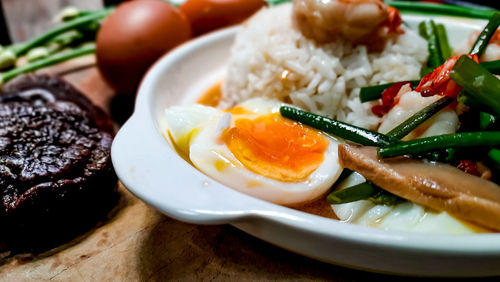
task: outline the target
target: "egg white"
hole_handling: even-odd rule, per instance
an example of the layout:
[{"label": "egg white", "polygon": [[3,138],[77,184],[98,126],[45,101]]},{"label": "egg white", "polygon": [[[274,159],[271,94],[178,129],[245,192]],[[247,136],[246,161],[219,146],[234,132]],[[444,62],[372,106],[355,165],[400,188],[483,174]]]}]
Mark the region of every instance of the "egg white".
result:
[{"label": "egg white", "polygon": [[330,142],[324,154],[324,159],[320,166],[302,181],[298,182],[286,182],[266,177],[249,170],[237,159],[220,139],[222,131],[233,124],[238,117],[265,115],[279,112],[280,107],[283,103],[273,100],[257,98],[246,101],[238,106],[247,110],[248,114],[238,115],[233,115],[208,107],[198,105],[188,106],[178,106],[166,110],[168,129],[175,143],[186,150],[193,165],[201,171],[218,181],[238,191],[275,203],[283,205],[296,205],[312,201],[326,192],[340,175],[341,169],[338,158],[338,141],[330,136],[324,135]]}]

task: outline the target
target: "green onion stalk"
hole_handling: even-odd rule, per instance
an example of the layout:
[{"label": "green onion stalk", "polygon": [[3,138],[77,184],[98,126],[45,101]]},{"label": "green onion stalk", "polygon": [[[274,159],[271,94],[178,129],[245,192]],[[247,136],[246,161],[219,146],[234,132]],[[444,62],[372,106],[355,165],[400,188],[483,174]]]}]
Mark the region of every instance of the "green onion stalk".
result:
[{"label": "green onion stalk", "polygon": [[438,150],[441,150],[451,148],[472,147],[489,146],[495,146],[500,145],[500,131],[481,131],[479,132],[464,132],[452,134],[448,134],[416,139],[378,148],[378,155],[383,158],[394,157],[410,154],[415,154]]},{"label": "green onion stalk", "polygon": [[454,67],[450,73],[450,77],[466,91],[466,95],[470,96],[477,102],[483,105],[485,109],[489,109],[489,113],[497,116],[500,115],[500,80],[479,64],[474,61],[467,56],[464,55],[459,58],[455,64]]},{"label": "green onion stalk", "polygon": [[95,52],[95,45],[83,47],[66,52],[59,53],[53,56],[41,59],[29,64],[9,70],[0,74],[0,85],[13,78],[21,74],[31,72],[49,66],[53,65],[75,58],[85,55],[91,54]]},{"label": "green onion stalk", "polygon": [[440,41],[442,41],[438,39],[436,24],[431,20],[429,21],[424,21],[419,24],[419,34],[428,41],[428,46],[429,56],[426,69],[424,69],[423,74],[429,73],[434,69],[442,65],[445,61],[442,53],[442,49],[440,45]]},{"label": "green onion stalk", "polygon": [[[0,51],[0,69],[7,70],[0,74],[0,86],[11,79],[20,74],[29,72],[65,61],[70,59],[89,54],[95,53],[95,46],[79,47],[70,51],[64,51],[65,47],[73,46],[84,42],[87,37],[93,42],[101,20],[108,16],[112,10],[111,8],[95,11],[86,11],[80,12],[76,10],[67,10],[61,18],[63,23],[41,35],[25,42],[3,47]],[[23,66],[15,67],[16,60],[24,55],[29,64]]]},{"label": "green onion stalk", "polygon": [[60,26],[54,28],[40,36],[37,37],[23,44],[14,47],[13,50],[14,54],[17,56],[23,55],[33,48],[44,44],[55,37],[65,32],[73,30],[77,30],[102,19],[109,15],[110,10],[106,9],[104,10],[100,10],[90,14],[80,17],[74,19],[66,22]]},{"label": "green onion stalk", "polygon": [[[477,55],[479,59],[486,49],[492,37],[500,24],[500,13],[497,12],[491,17],[486,25],[478,36],[469,53]],[[490,127],[494,122],[494,121],[491,115],[485,112],[480,112],[479,118],[480,122],[480,128]],[[487,62],[482,65],[486,70],[491,72],[495,74],[500,70],[500,64],[497,60],[492,62]],[[469,95],[467,92],[465,95]]]}]

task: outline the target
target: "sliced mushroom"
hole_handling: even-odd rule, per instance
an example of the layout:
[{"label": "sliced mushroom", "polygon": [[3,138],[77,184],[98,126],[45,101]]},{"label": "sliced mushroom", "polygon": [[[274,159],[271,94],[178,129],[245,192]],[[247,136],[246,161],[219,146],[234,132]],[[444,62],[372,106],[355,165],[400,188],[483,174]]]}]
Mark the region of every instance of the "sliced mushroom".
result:
[{"label": "sliced mushroom", "polygon": [[399,196],[419,204],[438,210],[443,210],[459,218],[496,230],[500,230],[500,187],[492,182],[466,173],[456,168],[446,164],[416,160],[403,157],[379,160],[375,147],[365,147],[349,145],[340,145],[339,150],[340,161],[343,167],[359,172],[368,180],[388,191]]}]

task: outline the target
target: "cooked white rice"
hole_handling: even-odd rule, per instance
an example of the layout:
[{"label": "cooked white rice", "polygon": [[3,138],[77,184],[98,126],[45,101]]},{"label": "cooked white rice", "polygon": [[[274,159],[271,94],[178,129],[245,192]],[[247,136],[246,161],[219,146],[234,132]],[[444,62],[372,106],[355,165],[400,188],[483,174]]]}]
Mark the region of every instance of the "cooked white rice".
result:
[{"label": "cooked white rice", "polygon": [[428,57],[427,42],[411,30],[405,29],[405,33],[392,42],[388,42],[381,53],[368,53],[366,46],[359,45],[354,47],[348,42],[339,41],[319,46],[305,37],[298,31],[292,28],[291,13],[291,3],[263,9],[251,18],[238,33],[233,47],[225,81],[223,87],[223,100],[222,107],[227,107],[254,97],[262,97],[277,98],[284,101],[290,101],[301,108],[367,128],[375,128],[380,119],[371,112],[371,103],[360,104],[359,91],[362,86],[373,85],[395,81],[415,79],[419,77],[421,67]]}]

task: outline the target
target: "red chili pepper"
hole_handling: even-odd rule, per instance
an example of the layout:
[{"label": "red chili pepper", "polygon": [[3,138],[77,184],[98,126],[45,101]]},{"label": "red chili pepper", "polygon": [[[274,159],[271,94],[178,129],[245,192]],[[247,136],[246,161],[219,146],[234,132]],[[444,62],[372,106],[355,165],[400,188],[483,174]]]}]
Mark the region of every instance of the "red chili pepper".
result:
[{"label": "red chili pepper", "polygon": [[481,174],[478,169],[477,162],[472,161],[468,160],[461,160],[457,167],[459,169],[467,173],[480,177],[481,175]]},{"label": "red chili pepper", "polygon": [[373,113],[379,117],[381,117],[385,115],[390,109],[391,108],[383,105],[376,105],[371,108],[372,113]]},{"label": "red chili pepper", "polygon": [[373,106],[371,110],[376,115],[380,117],[381,117],[387,113],[396,103],[395,99],[401,88],[403,86],[409,83],[412,83],[409,81],[402,81],[404,82],[399,82],[395,83],[387,88],[386,88],[382,94],[382,99],[381,97],[382,104]]}]

